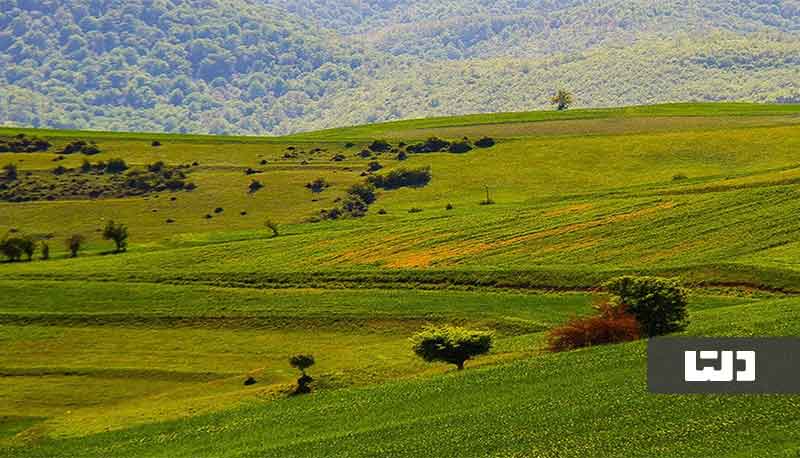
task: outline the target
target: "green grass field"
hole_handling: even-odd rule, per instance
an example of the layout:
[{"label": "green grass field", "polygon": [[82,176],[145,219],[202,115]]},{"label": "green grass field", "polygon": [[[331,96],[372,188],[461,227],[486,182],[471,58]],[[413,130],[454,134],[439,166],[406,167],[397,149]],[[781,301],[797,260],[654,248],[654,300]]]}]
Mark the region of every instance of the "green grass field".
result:
[{"label": "green grass field", "polygon": [[[12,457],[472,456],[477,457],[692,456],[703,457],[798,456],[798,396],[661,396],[646,392],[644,341],[552,354],[543,351],[546,331],[573,316],[590,313],[600,282],[623,273],[675,276],[690,288],[690,336],[788,336],[800,334],[800,105],[681,104],[615,109],[498,114],[396,122],[271,138],[223,137],[0,129],[0,138],[22,132],[48,139],[56,151],[74,139],[95,140],[103,152],[92,161],[121,157],[131,165],[199,163],[191,175],[197,190],[126,198],[0,203],[0,235],[10,232],[51,238],[51,260],[0,264],[0,455]],[[450,139],[494,137],[496,146],[463,153],[413,154],[404,162],[389,154],[377,155],[384,169],[430,166],[433,180],[425,187],[381,191],[365,217],[310,224],[308,217],[335,205],[371,162],[355,155],[375,139],[412,143],[432,136]],[[457,324],[498,333],[493,352],[468,363],[466,371],[420,361],[412,354],[408,337],[431,322]],[[78,167],[84,157],[75,154],[55,163],[56,152],[0,154],[0,161],[49,180],[55,166]],[[314,394],[288,396],[298,375],[286,358],[300,352],[316,355]],[[117,255],[98,232],[110,218],[130,226],[130,250]],[[68,259],[64,239],[75,232],[87,236],[87,246],[77,259]],[[321,176],[333,185],[315,197],[304,185]],[[263,226],[267,217],[280,225],[278,238]],[[246,191],[252,178],[266,186],[254,194]],[[480,205],[488,186],[494,205]],[[294,146],[298,157],[283,157]],[[249,375],[259,383],[242,385]]]}]

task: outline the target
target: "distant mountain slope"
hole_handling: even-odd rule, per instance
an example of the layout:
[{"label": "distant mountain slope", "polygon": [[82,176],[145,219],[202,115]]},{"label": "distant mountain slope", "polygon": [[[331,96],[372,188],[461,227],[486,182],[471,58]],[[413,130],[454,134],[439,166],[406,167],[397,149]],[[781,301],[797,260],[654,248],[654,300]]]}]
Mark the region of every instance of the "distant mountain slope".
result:
[{"label": "distant mountain slope", "polygon": [[773,102],[799,101],[797,44],[800,33],[800,0],[765,1],[607,0],[455,0],[436,2],[413,0],[130,0],[79,0],[63,3],[47,0],[0,0],[0,123],[42,127],[230,133],[284,133],[346,124],[432,115],[529,109],[543,107],[548,93],[559,85],[574,90],[582,107],[687,100],[739,100]]},{"label": "distant mountain slope", "polygon": [[[298,99],[299,105],[352,82],[352,72],[363,64],[363,53],[342,44],[333,34],[317,30],[298,19],[261,4],[243,0],[219,2],[212,0],[118,0],[57,2],[4,0],[0,21],[0,63],[3,87],[7,110],[16,105],[18,110],[2,114],[3,119],[36,126],[129,128],[162,130],[227,131],[234,129],[219,112],[234,111],[236,122],[243,131],[261,132],[273,129],[272,116],[263,108],[279,98]],[[38,94],[40,104],[20,112],[18,104],[28,104]]]}]

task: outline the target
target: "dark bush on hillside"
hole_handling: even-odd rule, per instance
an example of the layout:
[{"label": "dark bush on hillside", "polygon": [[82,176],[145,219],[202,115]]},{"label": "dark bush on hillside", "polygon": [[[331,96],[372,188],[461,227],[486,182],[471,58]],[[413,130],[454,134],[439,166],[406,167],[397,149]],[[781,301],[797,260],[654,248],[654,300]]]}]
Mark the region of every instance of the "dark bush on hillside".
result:
[{"label": "dark bush on hillside", "polygon": [[414,169],[406,169],[402,168],[393,170],[387,174],[371,176],[368,178],[368,182],[376,187],[389,190],[404,187],[419,187],[427,185],[431,179],[431,171],[429,167]]},{"label": "dark bush on hillside", "polygon": [[248,193],[252,194],[258,191],[264,187],[263,183],[261,181],[257,180],[252,180],[248,188]]},{"label": "dark bush on hillside", "polygon": [[9,181],[13,181],[17,180],[18,176],[18,169],[16,165],[10,163],[3,166],[3,176],[4,180]]},{"label": "dark bush on hillside", "polygon": [[344,155],[339,153],[330,158],[331,161],[339,162],[343,161],[347,158]]},{"label": "dark bush on hillside", "polygon": [[373,161],[369,163],[367,167],[368,171],[373,172],[377,171],[383,168],[383,167],[380,163],[376,161]]},{"label": "dark bush on hillside", "polygon": [[373,153],[370,151],[365,149],[356,154],[359,157],[363,159],[369,158],[373,156]]},{"label": "dark bush on hillside", "polygon": [[379,153],[386,152],[392,149],[392,147],[389,143],[384,140],[374,140],[368,147],[369,150]]},{"label": "dark bush on hillside", "polygon": [[87,155],[92,155],[100,153],[100,151],[96,144],[92,142],[88,143],[82,140],[78,140],[70,143],[62,150],[61,154],[74,154],[79,153]]},{"label": "dark bush on hillside", "polygon": [[276,237],[279,236],[279,225],[270,219],[265,220],[265,225],[272,233],[272,237]]},{"label": "dark bush on hillside", "polygon": [[52,173],[57,176],[65,174],[67,171],[67,169],[63,166],[59,166],[54,169],[53,169]]},{"label": "dark bush on hillside", "polygon": [[313,193],[320,193],[330,186],[330,185],[324,178],[320,177],[306,184],[305,187]]},{"label": "dark bush on hillside", "polygon": [[424,211],[420,208],[416,207],[413,207],[408,210],[409,213],[418,213]]},{"label": "dark bush on hillside", "polygon": [[85,237],[80,234],[74,234],[66,240],[66,247],[70,253],[70,257],[73,258],[77,257],[79,252],[82,248],[85,241]]},{"label": "dark bush on hillside", "polygon": [[686,180],[688,177],[686,175],[682,174],[679,173],[672,176],[672,180],[675,181]]},{"label": "dark bush on hillside", "polygon": [[452,143],[449,147],[449,152],[452,153],[460,154],[468,152],[472,150],[472,146],[466,141],[462,141],[460,142],[456,142]]},{"label": "dark bush on hillside", "polygon": [[346,142],[348,143],[345,143],[344,147],[347,149],[351,148],[355,146],[355,144],[351,142]]},{"label": "dark bush on hillside", "polygon": [[469,330],[459,327],[446,326],[442,327],[428,327],[411,337],[412,347],[415,354],[427,362],[443,362],[456,365],[459,370],[463,370],[465,362],[477,356],[488,353],[491,349],[494,335],[490,332]]},{"label": "dark bush on hillside", "polygon": [[160,173],[165,170],[166,164],[162,161],[157,161],[157,162],[147,165],[147,169],[149,172],[156,173]]},{"label": "dark bush on hillside", "polygon": [[440,139],[436,137],[431,137],[425,142],[420,144],[410,145],[406,148],[407,152],[412,153],[430,153],[446,151],[450,146],[450,142]]},{"label": "dark bush on hillside", "polygon": [[656,277],[641,277],[623,276],[611,280],[602,285],[613,296],[617,304],[626,304],[628,312],[636,318],[642,334],[648,337],[663,335],[684,330],[688,324],[687,299],[686,292],[676,280]]},{"label": "dark bush on hillside", "polygon": [[40,245],[41,245],[41,260],[49,260],[50,256],[50,250],[49,245],[46,241],[42,241]]},{"label": "dark bush on hillside", "polygon": [[494,146],[496,143],[494,139],[488,137],[484,137],[479,140],[475,142],[475,146],[479,147],[480,148],[488,148]]},{"label": "dark bush on hillside", "polygon": [[105,170],[106,173],[115,174],[121,173],[128,169],[128,166],[124,160],[119,158],[115,158],[110,160],[106,165]]},{"label": "dark bush on hillside", "polygon": [[104,240],[112,240],[115,244],[115,253],[118,253],[126,251],[128,238],[128,228],[123,224],[116,224],[113,220],[109,220],[102,233]]},{"label": "dark bush on hillside", "polygon": [[92,166],[90,162],[89,161],[84,159],[80,168],[81,173],[88,173],[92,171]]},{"label": "dark bush on hillside", "polygon": [[402,161],[403,161],[407,159],[408,157],[407,153],[405,151],[401,151],[397,154],[396,159]]},{"label": "dark bush on hillside", "polygon": [[360,217],[365,216],[368,210],[368,204],[364,202],[361,198],[355,195],[349,195],[343,202],[341,208],[344,213],[352,217]]},{"label": "dark bush on hillside", "polygon": [[164,185],[168,191],[178,191],[184,189],[185,185],[184,181],[180,179],[171,179],[164,182]]},{"label": "dark bush on hillside", "polygon": [[639,326],[635,317],[626,312],[625,305],[603,304],[597,307],[599,314],[594,316],[574,318],[564,325],[555,328],[550,331],[547,338],[548,351],[557,352],[592,346],[630,341],[637,340],[640,336]]},{"label": "dark bush on hillside", "polygon": [[355,184],[348,189],[347,193],[351,196],[355,196],[368,205],[373,203],[376,199],[375,194],[375,187],[370,184]]},{"label": "dark bush on hillside", "polygon": [[450,203],[448,203],[445,208],[447,210],[453,210],[454,208],[454,206]]},{"label": "dark bush on hillside", "polygon": [[0,153],[10,152],[13,153],[27,153],[47,151],[52,145],[47,141],[36,138],[32,138],[28,137],[24,134],[19,134],[11,138],[0,139]]},{"label": "dark bush on hillside", "polygon": [[152,141],[151,146],[154,147],[158,147],[162,146],[161,142],[156,140],[157,141]]},{"label": "dark bush on hillside", "polygon": [[289,364],[293,367],[301,371],[301,376],[297,381],[297,387],[295,390],[295,394],[303,394],[311,392],[310,383],[313,382],[313,378],[306,373],[306,370],[315,364],[315,358],[311,355],[296,355],[289,358]]},{"label": "dark bush on hillside", "polygon": [[217,207],[214,209],[214,213],[218,214],[223,212],[225,210],[221,207]]},{"label": "dark bush on hillside", "polygon": [[5,236],[0,242],[0,251],[7,260],[13,262],[20,261],[23,255],[26,255],[28,261],[30,261],[35,253],[36,245],[35,241],[29,237],[11,237]]}]

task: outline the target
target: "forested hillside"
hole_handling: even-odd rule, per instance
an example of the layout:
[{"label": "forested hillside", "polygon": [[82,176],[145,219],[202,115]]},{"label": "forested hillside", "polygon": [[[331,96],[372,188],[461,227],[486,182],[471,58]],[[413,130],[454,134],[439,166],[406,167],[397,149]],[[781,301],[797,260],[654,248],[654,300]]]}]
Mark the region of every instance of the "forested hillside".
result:
[{"label": "forested hillside", "polygon": [[283,133],[349,124],[434,115],[534,109],[545,107],[548,93],[563,85],[577,94],[578,105],[584,107],[694,100],[737,100],[767,102],[800,101],[799,57],[800,7],[799,1],[686,1],[462,0],[439,2],[412,0],[296,0],[129,0],[0,0],[0,123],[39,127],[222,133]]}]

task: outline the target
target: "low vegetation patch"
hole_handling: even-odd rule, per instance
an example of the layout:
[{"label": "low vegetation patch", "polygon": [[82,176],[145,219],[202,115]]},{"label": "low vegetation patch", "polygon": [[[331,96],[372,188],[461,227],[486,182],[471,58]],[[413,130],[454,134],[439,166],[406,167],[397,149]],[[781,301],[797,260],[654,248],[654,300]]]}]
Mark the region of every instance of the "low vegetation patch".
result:
[{"label": "low vegetation patch", "polygon": [[10,138],[0,137],[0,153],[23,153],[46,152],[52,145],[48,141],[33,137],[29,137],[24,134],[19,134]]},{"label": "low vegetation patch", "polygon": [[378,188],[389,190],[404,187],[421,187],[427,185],[431,179],[431,172],[430,167],[421,167],[423,168],[411,169],[400,168],[393,170],[386,174],[370,176],[368,182]]},{"label": "low vegetation patch", "polygon": [[83,140],[76,140],[66,145],[64,149],[61,152],[61,154],[76,154],[78,153],[88,155],[92,155],[99,154],[101,151],[95,142],[91,141],[88,142]]},{"label": "low vegetation patch", "polygon": [[95,164],[85,161],[81,167],[74,169],[58,166],[49,173],[34,172],[23,175],[17,173],[15,167],[14,178],[0,181],[0,201],[17,202],[95,198],[115,198],[146,195],[151,193],[167,191],[190,191],[196,188],[194,183],[187,181],[191,169],[187,166],[167,166],[161,161],[142,168],[130,168],[123,159],[111,159],[107,163],[102,161]]}]

